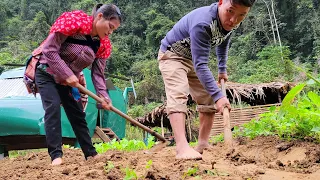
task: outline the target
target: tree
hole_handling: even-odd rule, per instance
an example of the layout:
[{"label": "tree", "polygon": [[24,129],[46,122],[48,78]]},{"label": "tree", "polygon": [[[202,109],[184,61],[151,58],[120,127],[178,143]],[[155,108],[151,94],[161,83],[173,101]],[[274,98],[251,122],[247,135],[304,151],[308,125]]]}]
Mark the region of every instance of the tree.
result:
[{"label": "tree", "polygon": [[40,45],[41,42],[47,37],[50,27],[47,23],[45,14],[41,11],[37,13],[36,16],[33,21],[30,22],[26,27],[23,32],[24,39],[31,43],[32,43],[33,47]]}]

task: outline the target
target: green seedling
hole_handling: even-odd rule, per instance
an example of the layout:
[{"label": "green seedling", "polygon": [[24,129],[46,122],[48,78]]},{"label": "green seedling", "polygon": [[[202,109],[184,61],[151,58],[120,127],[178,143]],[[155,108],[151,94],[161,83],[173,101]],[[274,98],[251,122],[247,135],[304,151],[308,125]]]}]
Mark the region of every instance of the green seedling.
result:
[{"label": "green seedling", "polygon": [[109,173],[111,169],[113,169],[115,167],[113,163],[111,162],[113,161],[108,161],[106,166],[104,166],[104,168],[105,172]]},{"label": "green seedling", "polygon": [[188,168],[188,171],[184,173],[183,177],[181,178],[184,179],[187,177],[196,176],[199,170],[198,165],[194,165],[192,168]]},{"label": "green seedling", "polygon": [[122,139],[120,142],[115,139],[114,139],[110,142],[106,143],[102,143],[96,144],[94,145],[98,153],[104,153],[109,150],[129,151],[134,151],[150,149],[154,144],[154,137],[152,136],[151,135],[148,139],[148,146],[146,146],[144,142],[139,140],[132,140]]},{"label": "green seedling", "polygon": [[63,148],[68,149],[74,149],[74,147],[70,145],[66,144],[63,144]]},{"label": "green seedling", "polygon": [[219,172],[215,169],[211,170],[205,170],[205,173],[211,176],[229,176],[229,174],[228,173],[220,172]]},{"label": "green seedling", "polygon": [[145,168],[148,169],[150,169],[152,165],[153,161],[151,160],[150,159],[147,163]]},{"label": "green seedling", "polygon": [[126,167],[126,169],[124,169],[126,176],[125,174],[124,180],[137,180],[138,178],[138,177],[134,169],[129,169],[131,168]]}]

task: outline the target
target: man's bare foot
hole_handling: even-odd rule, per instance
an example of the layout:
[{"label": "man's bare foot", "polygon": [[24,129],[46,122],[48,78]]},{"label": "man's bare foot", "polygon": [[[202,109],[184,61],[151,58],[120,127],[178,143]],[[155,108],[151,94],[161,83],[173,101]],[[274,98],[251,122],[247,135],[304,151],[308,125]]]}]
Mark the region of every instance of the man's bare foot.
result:
[{"label": "man's bare foot", "polygon": [[201,154],[203,154],[203,152],[205,149],[209,149],[213,147],[207,143],[204,144],[198,144],[194,149]]},{"label": "man's bare foot", "polygon": [[63,161],[62,162],[62,158],[57,158],[53,160],[51,164],[51,165],[56,166],[61,165]]},{"label": "man's bare foot", "polygon": [[194,148],[188,147],[180,151],[177,150],[176,160],[177,159],[193,160],[200,160],[202,159],[202,155],[198,152],[193,149]]}]

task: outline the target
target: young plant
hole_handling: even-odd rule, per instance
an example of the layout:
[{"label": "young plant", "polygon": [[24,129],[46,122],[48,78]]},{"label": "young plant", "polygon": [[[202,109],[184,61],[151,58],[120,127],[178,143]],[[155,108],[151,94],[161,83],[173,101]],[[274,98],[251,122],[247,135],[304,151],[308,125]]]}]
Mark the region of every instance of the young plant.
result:
[{"label": "young plant", "polygon": [[138,177],[134,169],[129,169],[131,168],[126,167],[126,169],[124,169],[126,176],[125,174],[124,180],[137,180],[138,178]]},{"label": "young plant", "polygon": [[151,161],[150,159],[147,163],[145,168],[148,169],[150,169],[153,163],[152,159]]},{"label": "young plant", "polygon": [[63,148],[68,149],[74,149],[74,147],[68,144],[63,144]]},{"label": "young plant", "polygon": [[182,179],[185,179],[187,177],[196,176],[199,170],[198,165],[194,165],[192,168],[188,168],[187,173],[186,171],[182,177]]},{"label": "young plant", "polygon": [[104,167],[105,172],[107,173],[111,172],[109,171],[115,167],[113,163],[111,162],[113,161],[107,161],[107,165],[105,166]]},{"label": "young plant", "polygon": [[223,142],[224,141],[224,137],[222,133],[218,135],[216,135],[211,137],[209,141],[210,143],[214,143],[214,144],[219,142]]},{"label": "young plant", "polygon": [[102,143],[96,144],[94,145],[98,153],[104,153],[109,150],[129,151],[135,151],[149,149],[155,144],[153,135],[148,138],[148,145],[147,147],[143,141],[135,140],[131,140],[123,139],[119,142],[114,139],[110,142],[106,143]]},{"label": "young plant", "polygon": [[205,173],[211,176],[229,176],[229,174],[227,173],[219,172],[215,169],[211,170],[205,170]]},{"label": "young plant", "polygon": [[260,115],[259,121],[254,120],[250,122],[243,125],[243,130],[238,129],[240,128],[235,128],[234,133],[239,136],[243,136],[252,138],[252,139],[258,136],[263,136],[276,135],[282,138],[290,140],[294,138],[299,139],[303,139],[307,137],[311,137],[315,140],[320,142],[320,103],[320,99],[319,92],[313,92],[301,93],[306,84],[300,84],[293,88],[287,95],[283,101],[282,105],[278,109],[274,107],[270,107],[270,112]]}]

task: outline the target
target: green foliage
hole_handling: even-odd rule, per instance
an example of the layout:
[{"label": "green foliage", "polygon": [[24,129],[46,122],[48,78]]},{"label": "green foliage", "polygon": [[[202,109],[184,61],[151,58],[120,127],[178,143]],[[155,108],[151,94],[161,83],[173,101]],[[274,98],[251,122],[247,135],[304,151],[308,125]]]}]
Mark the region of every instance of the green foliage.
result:
[{"label": "green foliage", "polygon": [[222,133],[218,135],[216,135],[211,137],[209,141],[211,142],[209,143],[215,143],[213,144],[217,143],[222,142],[224,141],[224,137]]},{"label": "green foliage", "polygon": [[74,147],[70,145],[66,144],[62,144],[64,145],[62,147],[66,149],[74,149]]},{"label": "green foliage", "polygon": [[146,165],[145,167],[146,169],[150,169],[153,163],[153,161],[151,160],[149,160]]},{"label": "green foliage", "polygon": [[262,51],[257,54],[258,60],[250,60],[245,63],[237,69],[239,77],[232,76],[233,80],[238,81],[242,83],[256,83],[269,82],[283,80],[287,81],[292,79],[292,71],[293,73],[292,67],[287,64],[286,62],[290,61],[289,57],[290,53],[289,49],[287,47],[283,48],[283,61],[281,58],[280,47],[268,46],[264,48],[263,47]]},{"label": "green foliage", "polygon": [[138,177],[134,169],[131,169],[127,167],[124,169],[125,175],[124,180],[134,180],[132,179],[137,180],[138,178]]},{"label": "green foliage", "polygon": [[262,114],[259,121],[253,120],[248,123],[243,125],[244,129],[240,131],[240,128],[235,128],[234,133],[238,136],[244,136],[252,138],[259,136],[263,136],[276,135],[281,138],[290,139],[294,138],[301,139],[308,137],[314,138],[315,140],[320,142],[320,120],[319,122],[320,117],[319,98],[320,100],[319,92],[309,92],[305,94],[300,92],[304,89],[305,84],[298,85],[289,92],[285,98],[280,108],[276,108],[274,107],[270,108],[270,112]]},{"label": "green foliage", "polygon": [[[101,1],[93,0],[80,0],[82,1],[77,1],[71,5],[71,9],[80,9],[89,14],[91,14],[93,8],[96,4],[100,2]],[[111,1],[109,1],[104,1],[104,3],[107,3]]]},{"label": "green foliage", "polygon": [[305,84],[300,84],[296,86],[291,90],[290,91],[286,96],[282,102],[282,106],[280,107],[285,108],[286,108],[290,107],[290,105],[293,101],[296,96],[300,93],[305,86]]},{"label": "green foliage", "polygon": [[186,179],[184,178],[189,177],[196,176],[199,171],[198,165],[194,165],[193,167],[189,168],[188,168],[187,172],[184,173],[182,177],[182,179]]},{"label": "green foliage", "polygon": [[151,135],[148,139],[148,146],[145,145],[143,141],[135,140],[131,140],[123,139],[119,142],[115,140],[117,139],[112,140],[111,142],[105,143],[96,144],[94,145],[98,153],[103,153],[109,150],[129,151],[135,151],[149,149],[155,144],[154,141],[154,137],[152,136]]},{"label": "green foliage", "polygon": [[153,50],[156,51],[159,47],[159,43],[166,34],[173,26],[176,23],[169,19],[170,16],[162,15],[164,14],[158,14],[155,10],[151,10],[145,14],[148,16],[146,23],[147,21],[147,27],[146,32],[147,36],[146,37],[147,41],[147,45],[151,47],[157,47]]},{"label": "green foliage", "polygon": [[212,169],[214,170],[206,170],[206,174],[207,174],[211,176],[229,176],[229,174],[224,172],[220,172],[216,169]]},{"label": "green foliage", "polygon": [[142,103],[146,100],[144,98],[146,97],[151,100],[159,102],[164,94],[164,87],[162,77],[160,71],[158,67],[158,61],[156,60],[144,60],[146,61],[141,61],[134,64],[130,70],[132,73],[133,77],[135,77],[135,80],[140,82],[135,84],[138,97],[137,96],[137,101],[138,103]]},{"label": "green foliage", "polygon": [[195,147],[198,143],[197,141],[195,142],[189,142],[189,144],[191,147]]},{"label": "green foliage", "polygon": [[48,150],[46,149],[31,149],[29,150],[19,150],[9,151],[9,157],[12,158],[23,157],[29,154],[40,152],[43,152]]},{"label": "green foliage", "polygon": [[125,138],[129,140],[134,140],[132,139],[141,140],[143,139],[143,135],[144,131],[141,129],[135,126],[132,126],[131,123],[127,122],[126,125],[126,131]]},{"label": "green foliage", "polygon": [[50,28],[49,24],[47,24],[45,14],[41,11],[39,12],[38,12],[33,20],[33,21],[26,26],[23,33],[25,39],[29,41],[31,46],[32,45],[34,44],[37,45],[32,48],[36,48],[41,42],[45,40],[48,32]]},{"label": "green foliage", "polygon": [[104,171],[107,173],[111,172],[109,171],[111,170],[115,167],[113,163],[111,162],[113,161],[107,161],[106,166],[104,166]]},{"label": "green foliage", "polygon": [[[257,83],[284,80],[289,81],[298,79],[299,74],[292,70],[288,63],[294,60],[297,64],[301,63],[308,64],[310,72],[317,74],[320,70],[319,64],[320,54],[320,11],[314,0],[299,1],[275,0],[275,14],[277,18],[283,47],[283,61],[279,49],[275,44],[273,38],[273,32],[266,4],[262,1],[257,1],[246,19],[233,35],[231,47],[229,52],[228,71],[230,81],[249,83]],[[195,1],[169,0],[149,1],[145,0],[135,1],[120,1],[108,0],[103,3],[114,3],[118,5],[123,15],[124,20],[119,29],[110,36],[113,46],[112,56],[108,61],[108,71],[115,74],[134,77],[138,98],[136,102],[140,104],[146,103],[145,99],[155,102],[160,102],[165,95],[164,87],[156,58],[161,40],[174,24],[193,9],[211,4],[211,1]],[[49,27],[62,12],[80,9],[90,14],[94,5],[101,1],[93,0],[71,0],[67,1],[57,0],[22,0],[18,2],[10,0],[1,0],[0,5],[0,63],[24,63],[26,58],[48,35]],[[217,77],[217,63],[213,50],[209,65],[215,77]],[[6,68],[0,66],[0,71]],[[270,5],[270,0],[265,1]]]},{"label": "green foliage", "polygon": [[128,115],[134,118],[141,117],[145,115],[145,114],[150,112],[155,108],[161,105],[161,103],[157,103],[154,102],[150,103],[146,105],[135,105],[131,107],[128,111]]}]

